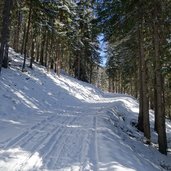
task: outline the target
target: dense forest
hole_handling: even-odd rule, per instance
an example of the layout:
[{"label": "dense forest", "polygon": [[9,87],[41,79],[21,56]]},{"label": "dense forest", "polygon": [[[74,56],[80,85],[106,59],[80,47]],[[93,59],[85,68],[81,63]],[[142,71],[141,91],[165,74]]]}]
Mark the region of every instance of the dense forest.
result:
[{"label": "dense forest", "polygon": [[[146,139],[146,143],[150,144],[151,141],[149,115],[149,109],[153,109],[155,114],[155,130],[158,134],[159,151],[164,154],[167,154],[167,141],[165,123],[165,118],[171,118],[171,56],[170,52],[171,44],[171,39],[170,35],[171,31],[171,0],[166,0],[162,1],[158,0],[139,1],[131,0],[127,1],[123,0],[58,0],[2,0],[0,3],[0,31],[0,40],[1,44],[0,49],[0,72],[2,67],[7,68],[9,64],[8,53],[9,46],[22,55],[23,55],[23,64],[20,69],[25,73],[28,67],[33,68],[33,62],[45,66],[48,70],[53,69],[59,77],[62,70],[80,80],[88,82],[100,87],[111,92],[122,93],[126,93],[133,96],[138,99],[140,104],[139,111],[139,117],[136,125],[139,130],[143,132]],[[105,67],[101,67],[102,58],[100,55],[100,45],[101,41],[106,43],[105,51],[107,62]],[[26,63],[27,58],[30,62],[27,67]],[[103,40],[98,41],[101,34]]]},{"label": "dense forest", "polygon": [[[10,46],[14,48],[16,52],[20,52],[24,56],[24,60],[22,68],[22,71],[26,70],[26,63],[25,65],[26,58],[30,57],[30,66],[32,69],[32,63],[37,62],[49,69],[54,69],[57,74],[60,75],[60,68],[64,69],[68,73],[75,76],[78,79],[92,83],[95,78],[94,78],[98,69],[99,59],[99,51],[96,29],[93,25],[92,21],[94,17],[93,4],[89,1],[85,1],[76,2],[68,0],[58,1],[48,1],[30,0],[23,1],[18,0],[14,1],[5,1],[1,5],[1,11],[2,15],[1,22],[3,26],[1,34],[1,40],[3,40],[1,54],[5,43],[8,47],[7,39],[9,39]],[[4,57],[3,67],[8,67]]]}]

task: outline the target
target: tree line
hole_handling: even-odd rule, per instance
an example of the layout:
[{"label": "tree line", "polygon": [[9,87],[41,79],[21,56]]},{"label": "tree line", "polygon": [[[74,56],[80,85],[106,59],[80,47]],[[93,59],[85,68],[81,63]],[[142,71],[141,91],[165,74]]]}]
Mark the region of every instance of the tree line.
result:
[{"label": "tree line", "polygon": [[114,92],[120,92],[129,94],[139,99],[139,115],[137,124],[137,128],[144,133],[146,139],[146,143],[150,144],[151,140],[149,114],[149,109],[153,109],[155,117],[155,124],[154,126],[155,130],[158,134],[159,151],[164,154],[167,154],[167,142],[165,121],[165,117],[171,118],[171,56],[170,52],[171,46],[171,39],[170,34],[171,26],[170,22],[171,16],[171,0],[166,0],[162,1],[158,0],[153,1],[149,0],[138,1],[132,0],[127,1],[123,0],[120,1],[114,0],[103,1],[99,0],[97,10],[98,16],[97,23],[104,35],[104,38],[107,43],[106,52],[108,59],[106,68],[109,82],[109,91]]},{"label": "tree line", "polygon": [[[28,67],[32,68],[34,61],[44,66],[49,70],[52,69],[59,75],[61,69],[81,80],[95,84],[97,82],[96,77],[99,67],[100,60],[99,53],[99,43],[97,37],[96,27],[93,27],[94,13],[94,0],[88,0],[76,1],[70,0],[59,0],[61,1],[49,0],[3,0],[0,4],[0,12],[2,17],[0,17],[0,31],[1,29],[0,39],[1,44],[0,51],[0,71],[2,67],[8,68],[8,49],[9,45],[17,52],[22,54],[24,58],[22,68],[22,72],[26,71]],[[29,66],[26,66],[26,61],[27,57],[30,61]]]}]

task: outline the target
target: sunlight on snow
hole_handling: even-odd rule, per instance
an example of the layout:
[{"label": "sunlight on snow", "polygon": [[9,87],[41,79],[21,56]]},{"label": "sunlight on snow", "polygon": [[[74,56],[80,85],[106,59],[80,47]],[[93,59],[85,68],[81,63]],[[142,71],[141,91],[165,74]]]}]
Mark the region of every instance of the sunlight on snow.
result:
[{"label": "sunlight on snow", "polygon": [[[83,166],[83,164],[81,165],[79,164],[75,164],[71,166],[63,168],[56,170],[52,170],[55,171],[85,171],[83,170],[88,171],[93,171],[92,166],[94,165],[88,161],[84,164],[86,166]],[[42,170],[45,171],[52,171],[50,170]]]},{"label": "sunlight on snow", "polygon": [[66,127],[71,128],[81,128],[83,126],[77,125],[66,125]]},{"label": "sunlight on snow", "polygon": [[124,170],[129,171],[137,171],[134,169],[132,169],[124,166],[116,162],[110,162],[112,163],[108,163],[106,164],[102,163],[98,164],[101,165],[99,167],[99,171],[109,171],[107,170],[116,171],[126,171]]},{"label": "sunlight on snow", "polygon": [[21,122],[16,121],[12,120],[2,119],[1,121],[14,124],[15,125],[22,125]]},{"label": "sunlight on snow", "polygon": [[122,101],[125,105],[127,108],[133,112],[138,113],[139,111],[138,103],[134,103],[136,102],[133,100],[130,101],[130,98],[125,98],[127,99],[120,99],[120,101]]},{"label": "sunlight on snow", "polygon": [[40,79],[36,77],[32,74],[28,72],[23,73],[27,76],[29,77],[27,78],[31,78],[30,79],[35,81],[36,82],[41,85],[42,83]]},{"label": "sunlight on snow", "polygon": [[[73,165],[73,166],[59,169],[56,171],[80,171],[80,166],[78,165]],[[49,170],[43,170],[46,171],[51,171]]]},{"label": "sunlight on snow", "polygon": [[82,100],[88,102],[96,101],[100,99],[100,94],[98,94],[94,92],[93,93],[93,89],[86,89],[85,86],[83,86],[71,80],[61,76],[61,77],[57,79],[52,75],[49,74],[48,77],[52,79],[55,83],[57,85],[68,91],[69,94],[75,97],[80,100]]},{"label": "sunlight on snow", "polygon": [[21,93],[21,92],[18,91],[13,93],[16,95],[25,102],[27,106],[34,109],[38,109],[38,107],[34,104]]},{"label": "sunlight on snow", "polygon": [[[42,160],[42,158],[40,158],[39,153],[36,152],[34,153],[33,154],[27,151],[25,151],[20,148],[14,148],[12,149],[4,150],[0,150],[0,171],[15,171],[17,170],[28,171],[34,168],[34,169],[38,169],[43,165]],[[24,166],[23,164],[24,162]]]}]

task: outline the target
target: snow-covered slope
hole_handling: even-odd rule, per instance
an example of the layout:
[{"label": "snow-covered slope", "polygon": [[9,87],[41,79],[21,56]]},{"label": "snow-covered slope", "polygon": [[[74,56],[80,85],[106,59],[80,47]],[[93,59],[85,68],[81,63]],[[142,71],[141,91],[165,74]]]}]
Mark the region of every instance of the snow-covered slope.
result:
[{"label": "snow-covered slope", "polygon": [[[138,108],[138,104],[136,100],[129,96],[121,94],[113,94],[105,93],[89,84],[81,82],[64,74],[59,78],[53,73],[49,73],[42,67],[35,66],[33,71],[29,69],[24,73],[20,72],[22,58],[11,50],[11,55],[13,59],[10,69],[4,69],[0,78],[0,171],[91,171],[144,171],[171,170],[171,155],[166,156],[162,155],[157,151],[155,143],[156,139],[156,134],[152,132],[154,145],[149,146],[143,143],[143,135],[135,129],[132,125],[137,119]],[[167,122],[167,126],[168,140],[171,141],[171,123]],[[153,117],[151,114],[151,119],[153,123]]]}]

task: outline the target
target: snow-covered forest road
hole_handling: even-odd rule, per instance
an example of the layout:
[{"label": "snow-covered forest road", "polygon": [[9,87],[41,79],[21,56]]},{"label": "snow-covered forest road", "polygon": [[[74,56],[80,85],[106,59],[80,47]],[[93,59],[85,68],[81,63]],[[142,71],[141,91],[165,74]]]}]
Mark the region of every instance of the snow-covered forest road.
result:
[{"label": "snow-covered forest road", "polygon": [[[111,118],[104,114],[108,111],[99,105],[84,105],[71,107],[68,109],[62,110],[57,110],[55,113],[46,115],[37,122],[18,135],[10,139],[1,146],[2,151],[0,153],[1,162],[0,163],[0,170],[18,170],[22,171],[27,170],[73,170],[77,171],[84,170],[88,171],[93,170],[93,171],[104,170],[119,170],[123,169],[128,170],[135,170],[132,168],[143,168],[143,162],[142,157],[138,158],[134,153],[130,147],[125,144],[121,137],[112,131],[112,125],[107,125]],[[151,166],[150,162],[146,161],[146,165]],[[115,122],[115,129],[118,128]],[[114,131],[119,133],[118,129]],[[114,157],[115,159],[113,164],[112,162]],[[2,164],[3,159],[5,163]]]},{"label": "snow-covered forest road", "polygon": [[[118,94],[113,94],[105,93],[91,85],[79,81],[64,74],[58,77],[53,73],[49,73],[42,67],[34,66],[34,70],[29,70],[23,74],[20,69],[21,60],[19,56],[13,57],[13,61],[10,69],[4,71],[0,80],[0,99],[2,99],[0,107],[0,171],[136,171],[146,171],[169,170],[171,158],[170,154],[167,156],[161,155],[157,150],[155,144],[157,139],[156,134],[152,131],[152,145],[150,146],[143,143],[143,134],[136,129],[132,124],[137,120],[138,114],[138,105],[137,101],[128,95]],[[167,123],[167,128],[168,138],[170,138],[171,130],[170,123]],[[151,113],[151,121],[153,126],[153,116]]]},{"label": "snow-covered forest road", "polygon": [[[97,125],[96,112],[97,109],[93,110],[87,110],[83,111],[79,110],[65,111],[59,111],[55,114],[51,114],[46,117],[39,122],[35,124],[30,128],[25,131],[21,134],[8,141],[3,147],[4,150],[7,150],[6,154],[10,154],[10,149],[16,151],[16,156],[19,159],[11,165],[11,170],[15,168],[18,170],[29,170],[29,168],[37,168],[43,165],[48,169],[53,170],[57,169],[70,167],[74,170],[98,170],[98,161],[96,123]],[[23,148],[26,152],[21,153]],[[17,156],[17,153],[19,153],[22,155]]]}]

